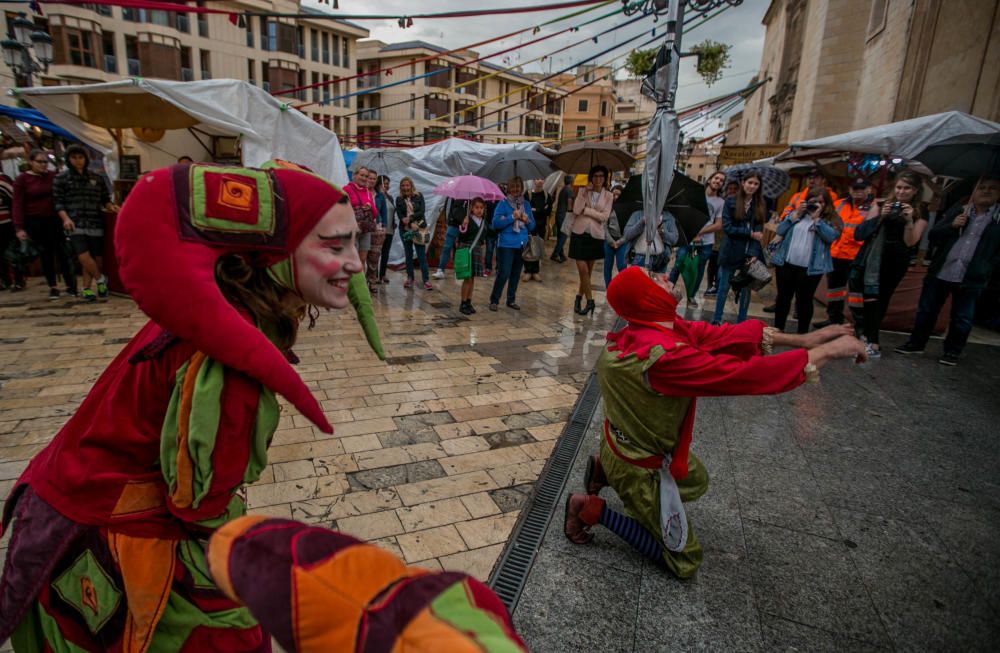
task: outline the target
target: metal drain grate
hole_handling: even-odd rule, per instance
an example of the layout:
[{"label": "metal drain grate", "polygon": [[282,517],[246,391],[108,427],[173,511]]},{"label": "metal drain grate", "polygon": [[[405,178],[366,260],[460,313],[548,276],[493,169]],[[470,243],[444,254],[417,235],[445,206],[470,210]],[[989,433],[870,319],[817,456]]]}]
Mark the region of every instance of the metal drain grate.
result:
[{"label": "metal drain grate", "polygon": [[[591,373],[550,458],[537,481],[532,495],[517,524],[501,558],[491,577],[489,584],[506,606],[509,612],[513,613],[550,521],[559,508],[558,502],[600,399],[600,390],[595,371]],[[620,320],[614,330],[621,328]]]}]

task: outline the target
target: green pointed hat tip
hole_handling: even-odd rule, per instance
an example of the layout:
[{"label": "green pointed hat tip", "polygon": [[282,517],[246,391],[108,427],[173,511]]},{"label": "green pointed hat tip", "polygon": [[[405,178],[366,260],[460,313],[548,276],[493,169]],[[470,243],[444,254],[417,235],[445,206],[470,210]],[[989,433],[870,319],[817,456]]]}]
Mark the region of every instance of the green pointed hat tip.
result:
[{"label": "green pointed hat tip", "polygon": [[348,287],[348,296],[351,303],[354,308],[368,343],[380,360],[385,360],[385,355],[374,313],[372,300],[364,274],[358,273],[351,277]]}]

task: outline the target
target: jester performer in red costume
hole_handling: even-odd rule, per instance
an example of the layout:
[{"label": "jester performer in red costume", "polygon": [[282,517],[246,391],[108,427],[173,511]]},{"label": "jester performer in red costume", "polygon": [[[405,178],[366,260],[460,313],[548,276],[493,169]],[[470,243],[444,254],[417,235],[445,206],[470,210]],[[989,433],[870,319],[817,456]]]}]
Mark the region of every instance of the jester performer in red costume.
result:
[{"label": "jester performer in red costume", "polygon": [[[566,506],[564,533],[572,541],[581,545],[592,540],[591,528],[598,523],[616,534],[649,559],[663,562],[672,573],[684,579],[695,574],[702,560],[702,550],[685,514],[684,504],[700,497],[708,489],[708,474],[702,463],[690,450],[698,396],[763,395],[783,393],[819,376],[819,369],[830,360],[845,358],[864,359],[864,346],[842,324],[803,335],[784,334],[754,319],[735,325],[712,326],[704,322],[688,322],[675,315],[680,293],[665,275],[649,274],[637,265],[616,276],[607,290],[608,303],[628,323],[624,329],[608,334],[607,344],[596,367],[606,413],[599,455],[590,457],[585,478],[586,494],[570,494]],[[598,493],[608,485],[622,498],[628,516],[609,509]],[[770,353],[776,345],[796,348],[780,353]]]},{"label": "jester performer in red costume", "polygon": [[10,637],[16,651],[98,651],[133,652],[270,651],[270,640],[247,608],[217,587],[206,562],[205,543],[216,529],[246,512],[238,491],[258,478],[267,463],[267,449],[279,421],[278,393],[325,433],[333,432],[317,401],[290,364],[299,322],[318,307],[341,309],[354,302],[372,347],[381,352],[356,246],[357,223],[344,191],[313,174],[286,164],[257,169],[184,164],[148,173],[136,185],[117,219],[116,244],[122,278],[133,299],[150,319],[100,377],[83,403],[46,449],[39,453],[16,483],[4,507],[3,526],[12,533],[0,583],[0,643]]}]

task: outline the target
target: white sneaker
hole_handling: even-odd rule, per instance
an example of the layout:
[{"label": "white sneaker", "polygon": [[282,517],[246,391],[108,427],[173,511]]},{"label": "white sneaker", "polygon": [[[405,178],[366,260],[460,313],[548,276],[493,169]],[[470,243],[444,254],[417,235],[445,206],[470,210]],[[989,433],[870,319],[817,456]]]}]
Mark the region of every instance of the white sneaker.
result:
[{"label": "white sneaker", "polygon": [[442,269],[438,269],[437,271],[433,273],[432,277],[435,279],[443,279],[445,275],[444,271]]}]

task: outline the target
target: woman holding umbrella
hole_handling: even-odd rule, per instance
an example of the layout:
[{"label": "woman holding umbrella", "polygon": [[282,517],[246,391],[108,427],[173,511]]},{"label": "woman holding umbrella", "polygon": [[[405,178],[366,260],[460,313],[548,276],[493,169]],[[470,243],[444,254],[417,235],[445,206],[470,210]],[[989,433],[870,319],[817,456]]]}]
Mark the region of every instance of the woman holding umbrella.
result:
[{"label": "woman holding umbrella", "polygon": [[[588,174],[588,185],[580,191],[574,201],[569,253],[569,257],[575,260],[579,276],[579,285],[574,307],[577,314],[583,315],[592,314],[595,308],[591,284],[592,272],[596,261],[604,258],[605,225],[611,213],[614,200],[612,193],[605,188],[610,173],[604,165],[596,165],[591,168]],[[581,307],[583,296],[587,299],[586,307]]]}]

